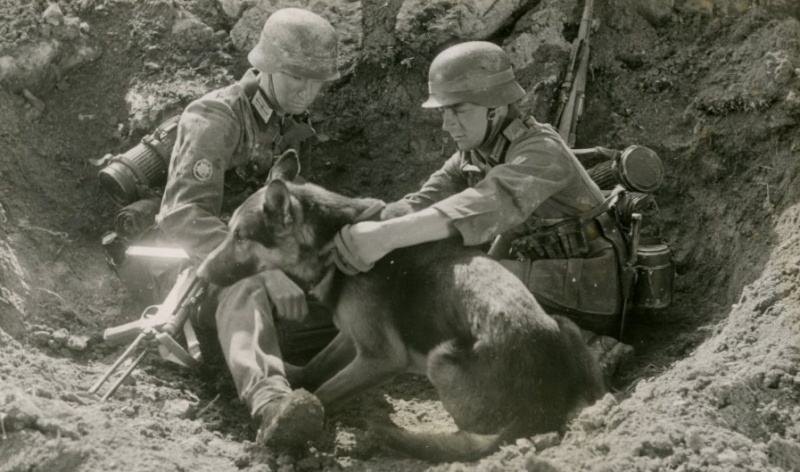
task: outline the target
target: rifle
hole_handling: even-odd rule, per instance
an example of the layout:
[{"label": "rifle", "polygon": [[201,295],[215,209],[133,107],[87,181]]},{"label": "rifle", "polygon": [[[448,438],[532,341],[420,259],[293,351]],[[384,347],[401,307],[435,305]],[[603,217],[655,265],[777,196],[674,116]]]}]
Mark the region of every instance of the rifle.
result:
[{"label": "rifle", "polygon": [[[131,344],[107,371],[87,392],[95,394],[125,360],[132,356],[139,346],[144,344],[145,348],[112,386],[102,398],[102,402],[110,397],[141,361],[151,345],[157,344],[162,357],[185,367],[193,368],[199,366],[201,362],[199,344],[190,323],[186,323],[189,316],[197,307],[206,294],[207,284],[196,277],[194,267],[183,270],[162,304],[147,307],[139,319],[119,326],[108,328],[103,333],[104,340],[111,345],[120,345],[133,339]],[[184,347],[174,339],[182,329],[185,335],[187,348]]]},{"label": "rifle", "polygon": [[556,115],[558,123],[558,131],[567,142],[568,146],[572,148],[575,144],[577,123],[583,113],[586,82],[586,77],[588,70],[590,47],[591,23],[593,15],[593,6],[594,0],[586,0],[577,37],[573,43],[568,69],[560,90],[559,99],[559,107]]}]

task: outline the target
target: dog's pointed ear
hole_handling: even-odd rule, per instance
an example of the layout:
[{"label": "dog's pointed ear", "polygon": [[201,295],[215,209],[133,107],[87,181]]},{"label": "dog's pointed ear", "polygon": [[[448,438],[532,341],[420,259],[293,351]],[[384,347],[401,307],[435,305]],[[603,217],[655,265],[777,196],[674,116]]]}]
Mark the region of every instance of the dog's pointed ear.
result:
[{"label": "dog's pointed ear", "polygon": [[270,222],[278,229],[284,229],[290,227],[293,222],[291,207],[291,195],[287,186],[282,180],[275,180],[267,183],[262,202],[264,213],[269,216]]},{"label": "dog's pointed ear", "polygon": [[270,182],[274,180],[294,181],[297,176],[299,175],[301,168],[298,154],[296,150],[290,148],[280,155],[270,170],[267,178],[267,182]]}]

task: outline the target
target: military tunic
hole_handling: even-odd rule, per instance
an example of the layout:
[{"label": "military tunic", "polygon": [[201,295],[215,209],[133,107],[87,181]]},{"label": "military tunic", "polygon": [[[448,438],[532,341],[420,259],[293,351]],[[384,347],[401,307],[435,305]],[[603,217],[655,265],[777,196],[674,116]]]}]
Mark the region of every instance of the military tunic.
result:
[{"label": "military tunic", "polygon": [[[222,215],[243,200],[239,194],[253,190],[262,184],[275,158],[290,147],[297,148],[314,135],[313,128],[288,116],[281,116],[270,108],[264,96],[257,100],[259,89],[256,75],[251,70],[238,83],[212,92],[191,103],[181,116],[157,224],[168,241],[187,250],[194,264],[199,264],[224,238],[228,228]],[[253,416],[268,402],[291,391],[285,375],[277,325],[263,279],[264,274],[257,274],[213,293],[217,303],[193,320],[193,325],[200,330],[200,335],[214,327],[223,354],[240,396],[249,406]],[[328,313],[326,320],[312,322],[333,326]],[[301,148],[301,162],[305,153]]]},{"label": "military tunic", "polygon": [[[476,151],[458,152],[449,158],[439,170],[432,174],[419,191],[403,197],[416,210],[431,206],[450,219],[466,245],[481,245],[501,234],[514,240],[580,216],[602,204],[605,197],[557,132],[550,125],[538,123],[530,117],[525,120],[524,128],[518,128],[522,121],[516,120],[516,135],[509,138],[508,127],[496,139],[506,139],[506,150],[488,156]],[[620,309],[618,258],[610,244],[601,237],[587,242],[587,252],[578,258],[565,255],[532,259],[528,273],[521,277],[540,302],[550,310],[572,315],[581,325],[581,315],[616,315]]]},{"label": "military tunic", "polygon": [[[260,186],[276,157],[290,147],[299,148],[302,142],[314,135],[313,129],[289,116],[283,117],[267,108],[260,114],[251,104],[251,98],[258,86],[255,74],[250,70],[240,82],[208,94],[190,104],[181,116],[175,145],[173,149],[166,188],[157,222],[161,231],[173,241],[181,244],[190,254],[194,262],[200,263],[224,238],[228,228],[221,218],[224,200],[226,187],[231,191],[231,180],[237,180],[240,188],[248,179]],[[226,201],[229,211],[233,205]]]}]

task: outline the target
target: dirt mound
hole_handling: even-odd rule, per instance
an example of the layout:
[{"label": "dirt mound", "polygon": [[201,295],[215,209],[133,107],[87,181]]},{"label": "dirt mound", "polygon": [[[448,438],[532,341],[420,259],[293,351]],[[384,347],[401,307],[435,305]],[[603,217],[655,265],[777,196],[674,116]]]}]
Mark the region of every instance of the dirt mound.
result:
[{"label": "dirt mound", "polygon": [[404,427],[447,432],[456,429],[425,380],[409,375],[362,397],[328,419],[324,438],[302,454],[278,455],[253,444],[254,430],[223,369],[186,372],[150,353],[110,401],[102,403],[84,394],[121,352],[100,340],[103,328],[132,320],[145,308],[125,291],[105,262],[99,237],[110,228],[117,208],[100,187],[91,159],[127,150],[158,122],[206,91],[235,80],[246,69],[246,51],[257,37],[258,23],[279,6],[305,6],[325,16],[341,31],[342,79],[329,87],[311,114],[321,140],[315,148],[315,180],[342,193],[394,199],[413,189],[455,149],[439,132],[439,116],[418,108],[426,95],[426,69],[437,51],[456,40],[484,38],[500,44],[512,55],[521,84],[529,91],[522,106],[541,120],[550,122],[583,5],[578,0],[425,2],[411,0],[308,2],[78,0],[71,2],[0,0],[0,247],[0,472],[31,470],[247,470],[582,470],[800,470],[800,220],[799,143],[800,93],[800,6],[793,0],[746,2],[735,0],[609,0],[595,5],[589,83],[576,147],[645,145],[659,152],[668,176],[656,196],[660,210],[655,224],[674,250],[678,270],[675,304],[663,313],[636,313],[626,339],[637,350],[634,362],[614,378],[617,390],[573,420],[566,436],[545,435],[524,439],[475,464],[432,465],[402,458],[373,442],[366,423],[389,416]]}]

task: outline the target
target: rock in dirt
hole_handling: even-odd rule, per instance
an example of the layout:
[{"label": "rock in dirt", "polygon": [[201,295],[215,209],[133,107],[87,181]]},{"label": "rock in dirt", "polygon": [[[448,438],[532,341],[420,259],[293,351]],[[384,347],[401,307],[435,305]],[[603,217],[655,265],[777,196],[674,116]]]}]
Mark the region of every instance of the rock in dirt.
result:
[{"label": "rock in dirt", "polygon": [[785,470],[794,471],[800,471],[800,445],[794,442],[778,438],[773,438],[767,445],[770,463]]},{"label": "rock in dirt", "polygon": [[627,0],[628,3],[644,18],[653,26],[664,26],[671,20],[673,12],[674,0]]},{"label": "rock in dirt", "polygon": [[533,445],[536,449],[536,451],[542,451],[549,448],[556,446],[561,443],[561,438],[559,434],[555,432],[550,433],[535,435],[531,440]]},{"label": "rock in dirt", "polygon": [[51,25],[59,25],[64,23],[64,15],[61,9],[57,3],[50,3],[49,5],[42,14],[42,19]]},{"label": "rock in dirt", "polygon": [[60,395],[60,399],[71,403],[75,403],[81,405],[86,405],[87,401],[83,398],[74,392],[65,392]]},{"label": "rock in dirt", "polygon": [[52,333],[51,338],[55,348],[59,348],[65,346],[70,336],[68,331],[62,328]]},{"label": "rock in dirt", "polygon": [[48,389],[41,387],[36,386],[32,390],[33,396],[36,397],[48,399],[52,399],[53,397],[53,393]]},{"label": "rock in dirt", "polygon": [[169,400],[164,403],[163,410],[169,416],[180,418],[189,418],[196,410],[197,405],[195,403],[182,399],[178,399],[176,400]]},{"label": "rock in dirt", "polygon": [[41,416],[41,411],[30,396],[18,388],[8,385],[4,386],[0,386],[0,419],[2,419],[6,431],[12,431],[24,429],[32,427]]},{"label": "rock in dirt", "polygon": [[29,336],[31,341],[36,345],[41,347],[46,346],[51,339],[51,333],[48,331],[32,331]]},{"label": "rock in dirt", "polygon": [[217,0],[217,2],[224,13],[231,19],[238,19],[242,15],[243,11],[247,8],[248,4],[247,0]]},{"label": "rock in dirt", "polygon": [[38,94],[51,89],[72,70],[86,63],[96,60],[101,54],[102,48],[96,41],[81,31],[81,20],[76,17],[59,15],[58,3],[52,3],[45,18],[45,23],[34,40],[26,42],[10,54],[0,56],[0,83],[12,92],[19,93],[26,89]]},{"label": "rock in dirt", "polygon": [[69,336],[66,342],[66,348],[72,351],[79,352],[85,351],[88,347],[89,337],[85,336],[72,335],[74,336]]},{"label": "rock in dirt", "polygon": [[187,12],[181,12],[175,22],[172,28],[172,33],[176,43],[180,48],[188,50],[201,50],[208,49],[214,39],[214,32],[212,28],[204,23],[197,17]]},{"label": "rock in dirt", "polygon": [[396,34],[398,39],[416,50],[425,51],[436,47],[455,37],[473,40],[480,40],[488,38],[509,23],[514,14],[527,4],[522,0],[497,1],[493,0],[470,0],[458,2],[452,2],[448,0],[405,0],[397,15]]}]

